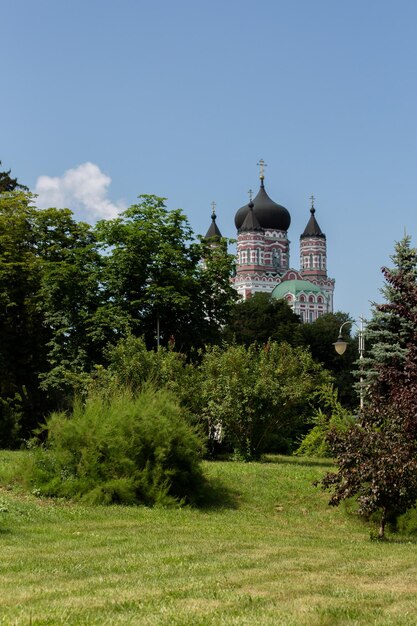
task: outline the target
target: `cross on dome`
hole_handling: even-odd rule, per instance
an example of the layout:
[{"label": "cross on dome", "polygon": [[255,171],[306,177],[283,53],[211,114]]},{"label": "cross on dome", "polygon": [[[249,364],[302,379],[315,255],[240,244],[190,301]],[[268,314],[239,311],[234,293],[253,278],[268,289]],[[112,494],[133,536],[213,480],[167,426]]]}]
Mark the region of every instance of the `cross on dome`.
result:
[{"label": "cross on dome", "polygon": [[267,165],[263,159],[260,159],[258,163],[257,164],[260,168],[260,179],[263,180],[264,180],[264,169]]}]

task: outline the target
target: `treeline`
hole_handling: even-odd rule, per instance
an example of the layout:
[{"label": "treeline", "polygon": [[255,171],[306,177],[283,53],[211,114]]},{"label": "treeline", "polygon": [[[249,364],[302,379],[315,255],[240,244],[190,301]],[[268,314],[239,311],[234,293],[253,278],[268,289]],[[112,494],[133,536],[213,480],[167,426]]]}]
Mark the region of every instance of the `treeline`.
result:
[{"label": "treeline", "polygon": [[[356,404],[350,371],[356,352],[352,348],[343,360],[336,356],[331,345],[346,314],[327,315],[311,325],[302,325],[287,305],[260,294],[245,302],[239,302],[230,282],[234,261],[224,240],[215,245],[195,236],[181,210],[168,210],[162,198],[146,195],[115,219],[99,221],[94,227],[76,220],[69,209],[36,209],[34,197],[6,173],[0,196],[0,447],[19,446],[51,411],[71,408],[75,394],[83,393],[99,369],[112,367],[114,350],[120,343],[141,338],[141,348],[133,360],[144,359],[144,351],[162,350],[177,354],[199,375],[206,372],[189,390],[188,406],[194,405],[194,419],[204,421],[208,430],[219,420],[232,422],[232,417],[209,417],[209,405],[220,409],[221,377],[208,389],[209,370],[223,369],[228,379],[231,406],[238,407],[242,390],[247,397],[240,409],[247,422],[242,431],[247,447],[254,454],[256,446],[244,430],[268,413],[265,388],[262,402],[256,398],[257,389],[268,380],[271,392],[287,372],[285,366],[276,362],[266,373],[265,363],[281,350],[288,350],[287,360],[302,363],[310,359],[309,371],[328,381],[320,363],[332,373],[345,404]],[[293,418],[285,433],[280,432],[282,451],[294,447],[294,437],[306,429],[305,421],[316,382],[303,387],[301,373],[294,370],[293,384],[300,392]],[[269,426],[270,438],[262,437],[263,444],[273,440],[274,429]],[[285,381],[288,397],[294,396],[289,379]],[[240,449],[241,445],[224,435],[223,440]]]}]

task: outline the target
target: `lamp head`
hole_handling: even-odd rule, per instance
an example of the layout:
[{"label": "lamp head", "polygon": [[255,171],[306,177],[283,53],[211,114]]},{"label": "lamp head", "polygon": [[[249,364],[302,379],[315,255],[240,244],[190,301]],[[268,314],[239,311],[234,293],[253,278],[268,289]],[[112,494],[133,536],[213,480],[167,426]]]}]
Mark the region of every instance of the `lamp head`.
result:
[{"label": "lamp head", "polygon": [[336,351],[339,355],[343,355],[346,350],[347,346],[347,342],[343,340],[342,335],[340,334],[336,342],[333,343],[334,346]]}]

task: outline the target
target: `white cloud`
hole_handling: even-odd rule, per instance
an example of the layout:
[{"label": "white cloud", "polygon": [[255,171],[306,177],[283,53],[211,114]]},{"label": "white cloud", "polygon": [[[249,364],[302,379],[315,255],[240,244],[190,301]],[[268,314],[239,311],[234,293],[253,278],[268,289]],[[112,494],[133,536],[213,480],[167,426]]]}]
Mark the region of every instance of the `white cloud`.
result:
[{"label": "white cloud", "polygon": [[35,204],[40,208],[56,207],[61,208],[69,208],[76,213],[77,218],[90,222],[99,219],[108,219],[116,216],[126,207],[121,200],[115,204],[108,199],[108,188],[111,182],[111,178],[102,172],[96,164],[90,162],[86,162],[66,171],[61,177],[51,177],[45,175],[38,177],[35,188],[35,193],[39,195]]}]

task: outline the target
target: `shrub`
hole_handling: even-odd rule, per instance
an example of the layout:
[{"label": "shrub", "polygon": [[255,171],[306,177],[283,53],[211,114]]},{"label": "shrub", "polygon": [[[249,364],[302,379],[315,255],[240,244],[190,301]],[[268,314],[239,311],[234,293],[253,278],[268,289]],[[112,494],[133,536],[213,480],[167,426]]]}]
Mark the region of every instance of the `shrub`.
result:
[{"label": "shrub", "polygon": [[92,390],[104,393],[111,394],[122,386],[130,389],[137,394],[143,387],[149,384],[158,389],[163,388],[173,393],[183,409],[188,420],[195,424],[201,411],[199,394],[195,393],[199,386],[199,380],[200,374],[198,369],[186,361],[186,356],[169,348],[161,347],[156,351],[147,349],[143,339],[129,335],[107,350],[108,367],[97,366],[84,389],[79,388],[80,393],[86,395]]},{"label": "shrub", "polygon": [[271,342],[262,347],[253,344],[247,348],[243,346],[230,346],[223,350],[218,347],[213,347],[204,355],[201,367],[202,377],[201,381],[204,410],[209,434],[212,440],[220,440],[240,458],[257,458],[262,452],[275,450],[278,443],[286,445],[298,435],[304,426],[309,408],[309,399],[316,388],[329,380],[330,376],[321,366],[314,362],[308,350],[301,348],[294,348],[285,343]]},{"label": "shrub", "polygon": [[395,522],[395,530],[396,530],[403,535],[408,535],[417,536],[417,506],[415,506],[404,513],[398,516]]},{"label": "shrub", "polygon": [[55,413],[48,419],[44,429],[47,437],[44,443],[33,448],[33,459],[28,476],[31,486],[44,495],[77,498],[89,503],[162,504],[196,501],[202,483],[202,475],[200,464],[202,445],[199,437],[184,419],[179,405],[167,390],[157,391],[149,386],[134,396],[129,390],[122,389],[107,396],[97,393],[89,396],[85,404],[77,401],[70,417],[63,413]]},{"label": "shrub", "polygon": [[319,408],[315,409],[312,419],[313,427],[302,440],[295,454],[301,456],[332,457],[331,447],[328,440],[328,435],[331,430],[341,431],[345,430],[354,423],[354,417],[345,409],[342,406],[338,400],[338,394],[331,384],[324,384],[314,395],[319,404]]}]

